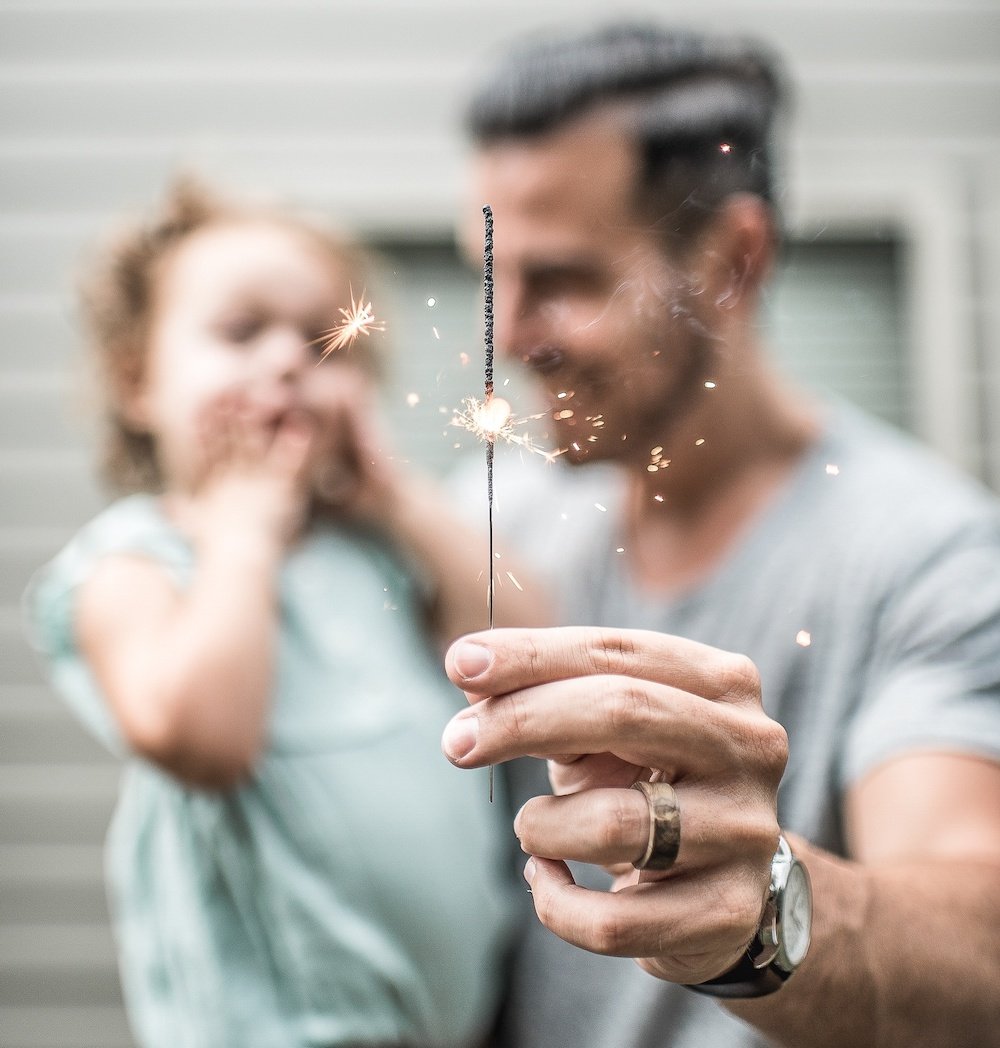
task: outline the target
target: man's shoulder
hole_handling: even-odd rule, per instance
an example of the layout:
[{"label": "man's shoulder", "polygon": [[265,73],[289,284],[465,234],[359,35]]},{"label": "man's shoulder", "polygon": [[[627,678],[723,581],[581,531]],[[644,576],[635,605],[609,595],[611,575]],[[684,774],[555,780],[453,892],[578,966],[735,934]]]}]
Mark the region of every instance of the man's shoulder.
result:
[{"label": "man's shoulder", "polygon": [[1000,498],[979,481],[958,468],[911,435],[853,409],[839,409],[830,424],[827,445],[830,461],[823,466],[832,486],[841,489],[839,501],[857,526],[867,526],[891,541],[901,535],[932,537],[972,527],[989,531],[1000,528]]},{"label": "man's shoulder", "polygon": [[810,509],[790,515],[789,526],[826,565],[836,565],[842,581],[870,588],[887,587],[893,590],[911,580],[924,578],[934,564],[947,574],[949,566],[967,561],[982,564],[1000,563],[1000,499],[979,482],[912,437],[881,422],[850,411],[831,422],[823,452],[830,460],[814,461],[813,491],[820,493],[808,503]]}]

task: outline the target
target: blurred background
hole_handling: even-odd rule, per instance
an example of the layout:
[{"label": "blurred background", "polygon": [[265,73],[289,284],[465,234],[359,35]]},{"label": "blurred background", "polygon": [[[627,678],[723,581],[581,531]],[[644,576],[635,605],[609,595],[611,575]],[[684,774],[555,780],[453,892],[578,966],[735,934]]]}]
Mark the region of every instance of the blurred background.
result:
[{"label": "blurred background", "polygon": [[[101,879],[100,848],[116,788],[117,766],[77,726],[49,692],[23,636],[18,600],[28,578],[104,501],[95,481],[72,287],[81,256],[116,217],[152,202],[176,170],[198,171],[221,186],[266,194],[305,207],[377,245],[380,263],[376,309],[389,324],[395,349],[386,406],[405,454],[433,471],[446,471],[461,453],[448,420],[463,396],[481,390],[480,274],[464,269],[454,250],[453,229],[462,199],[463,144],[457,119],[466,85],[494,50],[515,35],[554,25],[592,23],[608,5],[587,0],[480,3],[469,0],[133,0],[0,1],[0,846],[0,1044],[5,1048],[117,1048],[131,1044],[121,1007]],[[798,93],[789,143],[786,207],[792,237],[767,316],[775,349],[804,382],[835,390],[918,435],[952,460],[1000,488],[1000,5],[994,0],[805,0],[699,1],[697,5],[631,4],[627,12],[759,35],[784,53]]]}]

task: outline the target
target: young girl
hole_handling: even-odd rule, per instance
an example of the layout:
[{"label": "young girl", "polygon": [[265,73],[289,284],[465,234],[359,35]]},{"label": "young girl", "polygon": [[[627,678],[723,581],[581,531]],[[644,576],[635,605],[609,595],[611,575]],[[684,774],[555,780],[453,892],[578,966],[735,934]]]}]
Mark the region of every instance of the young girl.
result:
[{"label": "young girl", "polygon": [[[107,862],[125,997],[137,1039],[146,1048],[479,1044],[491,1025],[511,918],[507,819],[489,800],[486,779],[469,784],[439,753],[440,729],[460,703],[426,641],[424,606],[430,599],[442,640],[483,624],[482,542],[445,519],[433,490],[399,477],[379,449],[370,414],[375,368],[368,338],[319,359],[327,331],[364,283],[357,258],[317,230],[288,217],[217,203],[192,187],[178,187],[158,216],[111,248],[90,279],[85,305],[107,389],[110,475],[118,484],[145,490],[116,502],[82,530],[35,581],[28,599],[38,645],[49,658],[54,684],[91,729],[129,760],[108,841]],[[533,620],[529,599],[512,592],[503,603],[514,619]]]}]

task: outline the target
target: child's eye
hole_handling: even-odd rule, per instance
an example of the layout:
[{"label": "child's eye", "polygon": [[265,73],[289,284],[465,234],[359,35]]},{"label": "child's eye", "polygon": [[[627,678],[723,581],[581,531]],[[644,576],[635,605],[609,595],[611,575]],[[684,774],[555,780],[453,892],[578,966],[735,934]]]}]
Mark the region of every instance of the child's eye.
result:
[{"label": "child's eye", "polygon": [[260,332],[264,323],[257,317],[247,315],[230,317],[223,321],[218,328],[219,333],[223,339],[234,344],[241,345],[251,342]]},{"label": "child's eye", "polygon": [[313,355],[320,357],[325,353],[331,338],[331,330],[328,328],[309,333],[305,333],[306,344]]},{"label": "child's eye", "polygon": [[315,326],[312,330],[304,329],[303,334],[308,348],[312,354],[318,358],[326,356],[330,360],[339,355],[335,352],[331,354],[331,346],[336,346],[337,326],[328,323],[324,326]]}]

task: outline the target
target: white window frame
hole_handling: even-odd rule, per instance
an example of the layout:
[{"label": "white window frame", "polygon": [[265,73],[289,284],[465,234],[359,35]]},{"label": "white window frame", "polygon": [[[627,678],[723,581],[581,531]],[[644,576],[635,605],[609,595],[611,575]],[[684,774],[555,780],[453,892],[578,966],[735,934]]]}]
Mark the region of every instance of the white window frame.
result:
[{"label": "white window frame", "polygon": [[795,174],[786,204],[788,222],[797,237],[830,235],[870,237],[873,230],[890,228],[903,239],[903,308],[908,322],[902,338],[909,351],[913,386],[913,427],[918,436],[958,466],[978,474],[983,466],[980,420],[981,406],[975,385],[977,369],[975,331],[971,304],[972,272],[966,196],[958,167],[930,161],[916,149],[875,156],[857,150],[799,146],[795,151]]}]

